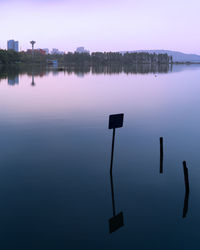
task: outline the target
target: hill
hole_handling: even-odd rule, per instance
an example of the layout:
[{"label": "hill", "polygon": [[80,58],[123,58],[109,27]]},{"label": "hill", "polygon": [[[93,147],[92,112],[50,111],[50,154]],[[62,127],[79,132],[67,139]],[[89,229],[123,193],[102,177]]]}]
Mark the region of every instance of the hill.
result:
[{"label": "hill", "polygon": [[167,53],[169,55],[167,56],[172,56],[173,58],[173,62],[187,62],[196,63],[200,63],[200,55],[194,54],[187,54],[180,52],[176,51],[164,50],[136,50],[134,51],[121,51],[122,55],[123,54],[127,52],[146,52],[150,53],[163,54]]}]

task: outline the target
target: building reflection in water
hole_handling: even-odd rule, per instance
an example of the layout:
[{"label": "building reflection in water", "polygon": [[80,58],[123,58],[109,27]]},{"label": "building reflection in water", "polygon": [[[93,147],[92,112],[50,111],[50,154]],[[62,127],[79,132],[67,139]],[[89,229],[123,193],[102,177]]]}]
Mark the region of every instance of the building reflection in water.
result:
[{"label": "building reflection in water", "polygon": [[8,85],[15,86],[13,85],[18,85],[19,83],[19,75],[14,75],[16,76],[8,76]]},{"label": "building reflection in water", "polygon": [[121,212],[117,214],[116,213],[115,201],[114,192],[113,173],[112,175],[113,165],[114,150],[115,138],[115,129],[123,126],[123,122],[124,114],[117,114],[113,115],[110,115],[109,120],[109,129],[113,129],[112,145],[111,152],[110,171],[110,179],[111,189],[112,201],[113,217],[109,219],[109,229],[110,233],[112,233],[114,232],[123,226],[124,226],[123,212]]}]

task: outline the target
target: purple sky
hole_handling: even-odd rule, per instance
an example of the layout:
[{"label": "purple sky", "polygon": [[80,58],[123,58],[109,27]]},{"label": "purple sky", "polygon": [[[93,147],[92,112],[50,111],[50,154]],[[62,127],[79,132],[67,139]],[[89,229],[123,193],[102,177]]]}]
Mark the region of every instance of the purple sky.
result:
[{"label": "purple sky", "polygon": [[25,49],[30,48],[29,40],[36,40],[36,48],[58,48],[64,51],[73,51],[79,46],[83,46],[91,51],[117,51],[147,49],[164,49],[175,50],[190,53],[195,53],[200,54],[200,0],[194,0],[117,0],[18,0],[0,0],[0,48],[6,48],[6,43],[8,39],[14,39],[20,41],[20,48]]}]

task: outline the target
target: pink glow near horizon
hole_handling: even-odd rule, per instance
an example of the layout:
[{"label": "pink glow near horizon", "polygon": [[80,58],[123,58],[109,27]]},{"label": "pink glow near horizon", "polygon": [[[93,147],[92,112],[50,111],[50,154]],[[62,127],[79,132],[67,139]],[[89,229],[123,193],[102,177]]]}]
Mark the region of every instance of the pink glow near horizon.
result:
[{"label": "pink glow near horizon", "polygon": [[176,110],[179,115],[189,109],[193,112],[193,107],[198,103],[200,87],[198,80],[200,76],[200,70],[196,70],[192,72],[186,71],[181,73],[165,74],[161,74],[157,77],[152,74],[143,75],[135,74],[130,74],[96,75],[87,74],[82,78],[74,74],[68,75],[61,72],[55,77],[52,72],[43,77],[35,76],[35,88],[31,86],[32,76],[22,75],[19,76],[19,84],[14,86],[8,85],[8,79],[2,80],[0,84],[0,111],[1,123],[4,121],[12,123],[15,121],[21,123],[30,118],[36,121],[38,117],[48,117],[55,119],[68,119],[70,120],[83,118],[94,116],[102,117],[106,114],[121,112],[128,114],[137,122],[139,117],[143,119],[149,116],[154,120],[157,115],[169,114]]},{"label": "pink glow near horizon", "polygon": [[167,0],[162,1],[158,0],[139,0],[141,1],[127,0],[122,1],[116,0],[103,0],[99,1],[93,0],[59,0],[55,1],[51,0],[25,0],[0,0],[0,26],[1,30],[0,43],[0,48],[6,48],[6,42],[10,39],[14,39],[20,41],[20,47],[24,50],[30,48],[29,40],[33,40],[37,41],[36,48],[57,48],[64,51],[73,51],[79,46],[83,46],[91,51],[117,51],[147,49],[166,49],[180,51],[188,53],[195,53],[200,54],[200,28],[199,30],[200,17],[199,13],[200,7],[200,0],[194,0],[189,1],[183,0]]}]

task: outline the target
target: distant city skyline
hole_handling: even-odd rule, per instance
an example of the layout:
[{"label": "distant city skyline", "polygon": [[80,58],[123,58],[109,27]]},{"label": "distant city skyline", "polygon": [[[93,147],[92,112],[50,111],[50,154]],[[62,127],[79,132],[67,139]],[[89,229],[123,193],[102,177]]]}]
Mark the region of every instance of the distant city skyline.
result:
[{"label": "distant city skyline", "polygon": [[0,21],[1,25],[0,48],[7,49],[7,40],[14,39],[20,42],[19,49],[25,50],[30,49],[30,45],[29,41],[33,40],[37,41],[37,47],[50,49],[57,48],[61,51],[75,51],[77,47],[83,46],[90,51],[123,51],[164,49],[189,53],[200,54],[200,31],[199,27],[200,19],[199,11],[200,7],[200,2],[197,0],[185,1],[187,0],[169,0],[165,1],[153,0],[142,0],[138,1],[130,0],[112,0],[108,1],[104,0],[99,1],[93,0],[59,0],[55,1],[51,0],[8,0],[4,1],[0,1]]},{"label": "distant city skyline", "polygon": [[[38,51],[43,52],[47,54],[59,54],[61,55],[68,51],[61,51],[57,48],[52,48],[51,52],[49,48],[34,48],[34,46],[36,42],[34,41],[30,41],[30,42],[32,49],[29,48],[23,51],[29,52],[32,50],[33,51]],[[13,50],[17,52],[20,52],[19,47],[19,41],[15,41],[14,39],[11,39],[7,41],[7,50]],[[90,51],[85,49],[84,47],[77,47],[75,51],[73,52],[80,53],[90,53]],[[24,50],[20,50],[22,51]]]}]

